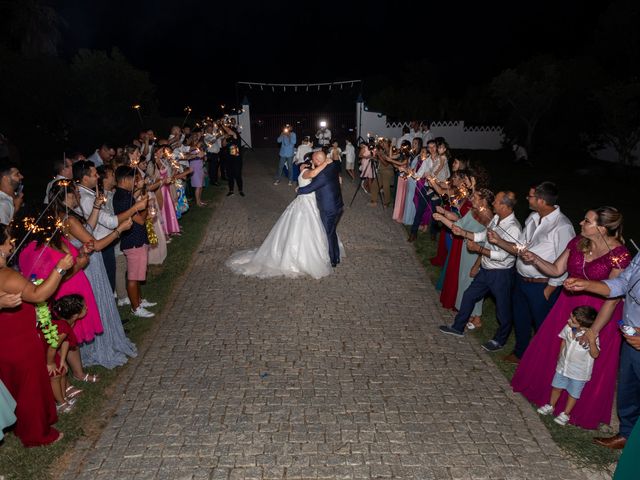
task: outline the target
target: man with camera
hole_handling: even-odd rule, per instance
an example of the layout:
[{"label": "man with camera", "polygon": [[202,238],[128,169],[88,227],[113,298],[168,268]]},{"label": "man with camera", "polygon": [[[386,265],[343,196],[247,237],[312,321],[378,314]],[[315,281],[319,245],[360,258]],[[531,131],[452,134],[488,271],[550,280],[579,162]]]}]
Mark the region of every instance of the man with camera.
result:
[{"label": "man with camera", "polygon": [[294,148],[297,140],[295,132],[292,131],[292,127],[287,124],[283,129],[281,134],[278,138],[277,141],[281,146],[279,154],[279,164],[274,181],[274,185],[278,185],[280,181],[280,177],[282,176],[285,165],[287,166],[287,170],[289,182],[288,183],[289,186],[293,185],[293,164]]},{"label": "man with camera", "polygon": [[320,121],[320,129],[317,131],[315,136],[318,142],[318,145],[323,148],[328,148],[331,143],[331,137],[332,133],[327,127],[327,121]]}]

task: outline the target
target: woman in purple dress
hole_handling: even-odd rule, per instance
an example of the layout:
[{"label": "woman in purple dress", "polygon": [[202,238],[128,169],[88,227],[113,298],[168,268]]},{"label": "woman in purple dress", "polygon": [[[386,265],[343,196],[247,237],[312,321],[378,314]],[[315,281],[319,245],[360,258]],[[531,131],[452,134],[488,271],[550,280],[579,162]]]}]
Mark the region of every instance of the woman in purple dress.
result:
[{"label": "woman in purple dress", "polygon": [[[590,305],[600,312],[591,330],[600,337],[600,355],[594,365],[591,379],[587,383],[571,415],[570,423],[588,429],[597,429],[601,423],[610,423],[618,366],[621,337],[616,323],[622,317],[622,306],[617,298],[609,300],[596,295],[580,292],[573,292],[563,289],[558,299],[529,345],[516,371],[511,383],[514,391],[522,393],[528,400],[538,406],[546,404],[550,395],[552,382],[562,341],[558,335],[566,324],[572,310],[577,306]],[[555,263],[546,262],[531,252],[522,253],[523,260],[533,264],[542,272],[550,277],[560,276],[566,272],[572,277],[594,280],[602,280],[616,277],[630,262],[631,256],[622,242],[622,215],[613,207],[603,207],[588,211],[581,223],[581,234],[569,242],[568,246]],[[564,411],[567,395],[564,391],[555,408],[555,416]]]}]

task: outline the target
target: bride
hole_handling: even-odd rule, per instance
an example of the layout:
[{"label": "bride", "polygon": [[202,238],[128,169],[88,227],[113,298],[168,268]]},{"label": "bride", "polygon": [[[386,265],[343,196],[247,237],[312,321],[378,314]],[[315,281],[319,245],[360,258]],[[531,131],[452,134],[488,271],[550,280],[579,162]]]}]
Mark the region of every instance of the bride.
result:
[{"label": "bride", "polygon": [[[226,265],[236,273],[263,278],[279,276],[296,277],[306,274],[318,279],[332,273],[328,249],[328,240],[320,216],[316,201],[315,193],[297,196],[288,206],[273,227],[261,246],[257,249],[236,252],[227,260]],[[299,187],[306,186],[331,162],[326,162],[313,170],[309,162],[301,165],[302,171],[298,178]]]}]

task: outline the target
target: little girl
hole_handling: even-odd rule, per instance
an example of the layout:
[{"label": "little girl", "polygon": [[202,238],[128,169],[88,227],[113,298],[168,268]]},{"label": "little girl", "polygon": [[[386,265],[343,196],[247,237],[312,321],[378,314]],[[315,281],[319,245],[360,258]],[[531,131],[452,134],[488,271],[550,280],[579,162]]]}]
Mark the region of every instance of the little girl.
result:
[{"label": "little girl", "polygon": [[67,363],[68,350],[77,348],[77,341],[72,328],[76,321],[86,316],[86,307],[83,297],[77,294],[71,294],[59,298],[52,303],[51,310],[53,315],[52,324],[57,327],[58,335],[58,343],[56,347],[51,346],[43,336],[43,341],[46,348],[47,369],[49,373],[52,388],[58,412],[67,413],[71,411],[78,395],[82,392],[68,383],[66,376],[69,369]]},{"label": "little girl", "polygon": [[[568,396],[565,408],[554,420],[557,424],[564,426],[570,421],[570,414],[581,394],[582,390],[591,377],[594,361],[599,355],[599,340],[589,329],[596,319],[597,312],[592,306],[579,306],[573,310],[567,324],[558,336],[563,340],[556,368],[556,372],[552,382],[552,389],[550,402],[536,410],[540,415],[547,415],[552,413],[563,390],[567,390]],[[585,346],[579,342],[584,336],[589,343]]]}]

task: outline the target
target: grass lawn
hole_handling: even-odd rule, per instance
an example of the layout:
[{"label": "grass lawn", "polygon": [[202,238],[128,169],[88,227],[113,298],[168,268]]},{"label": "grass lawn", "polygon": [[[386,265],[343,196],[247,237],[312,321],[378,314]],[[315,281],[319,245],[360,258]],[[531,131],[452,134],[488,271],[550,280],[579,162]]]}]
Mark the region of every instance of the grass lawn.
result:
[{"label": "grass lawn", "polygon": [[[618,452],[597,446],[592,443],[592,437],[603,436],[603,432],[582,429],[571,425],[561,427],[553,422],[553,416],[548,417],[541,417],[555,442],[565,451],[572,456],[578,465],[594,469],[607,469],[611,463],[616,462],[619,456]],[[486,298],[483,305],[482,328],[469,332],[466,336],[481,344],[486,342],[492,338],[497,326],[495,314],[495,305],[492,298]],[[431,240],[428,234],[420,234],[415,244],[416,251],[435,287],[441,268],[432,266],[429,260],[436,255],[437,243]],[[513,350],[515,339],[513,331],[503,350],[495,353],[486,352],[509,381],[514,374],[516,365],[502,361],[502,357]],[[532,409],[536,408],[532,404]]]},{"label": "grass lawn", "polygon": [[[114,384],[120,375],[128,366],[110,370],[99,367],[87,368],[90,372],[99,374],[101,378],[100,382],[92,384],[73,382],[84,390],[74,411],[60,417],[56,427],[65,434],[63,440],[51,446],[26,449],[12,433],[7,434],[0,450],[0,478],[4,477],[8,480],[45,480],[53,477],[56,461],[72,448],[76,441],[84,435],[98,432],[101,426],[94,421],[106,407],[110,399]],[[192,207],[181,221],[183,232],[182,236],[174,238],[168,246],[168,255],[163,265],[150,268],[148,281],[143,290],[145,297],[159,303],[150,310],[161,314],[149,319],[139,319],[131,316],[128,307],[119,310],[129,338],[140,347],[145,334],[158,322],[175,286],[183,274],[191,256],[199,245],[209,220],[214,212],[213,202],[227,189],[222,187],[210,187],[203,190],[203,200],[211,203],[207,208]],[[90,431],[85,431],[89,425]]]}]

